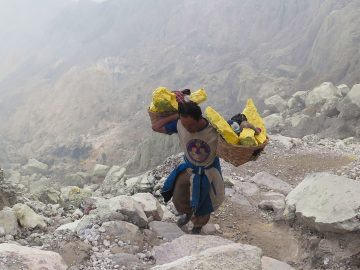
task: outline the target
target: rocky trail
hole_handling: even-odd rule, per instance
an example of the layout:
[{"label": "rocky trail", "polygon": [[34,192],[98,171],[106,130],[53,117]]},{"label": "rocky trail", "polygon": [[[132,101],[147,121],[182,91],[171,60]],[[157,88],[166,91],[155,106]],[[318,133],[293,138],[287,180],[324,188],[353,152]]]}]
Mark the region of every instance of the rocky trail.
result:
[{"label": "rocky trail", "polygon": [[358,157],[360,153],[360,143],[353,139],[322,139],[312,134],[301,139],[291,138],[273,134],[265,152],[257,160],[236,168],[222,161],[223,174],[226,185],[226,200],[219,210],[213,214],[209,224],[204,227],[200,236],[188,234],[191,224],[180,229],[176,225],[176,212],[172,204],[164,205],[160,193],[161,186],[171,169],[181,161],[181,155],[172,156],[161,165],[140,176],[126,175],[126,169],[119,166],[109,167],[97,164],[92,172],[74,175],[73,186],[60,186],[58,182],[46,173],[50,169],[33,159],[19,171],[10,171],[1,176],[0,247],[0,269],[68,269],[72,270],[121,269],[262,269],[270,270],[297,269],[360,270],[360,169]]}]

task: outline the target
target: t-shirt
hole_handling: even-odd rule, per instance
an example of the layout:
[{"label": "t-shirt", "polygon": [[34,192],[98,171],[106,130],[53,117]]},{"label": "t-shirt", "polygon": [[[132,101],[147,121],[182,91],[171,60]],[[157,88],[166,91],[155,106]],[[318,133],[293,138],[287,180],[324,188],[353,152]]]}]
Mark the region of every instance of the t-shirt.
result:
[{"label": "t-shirt", "polygon": [[188,160],[192,163],[197,166],[208,166],[212,164],[216,156],[216,152],[218,140],[218,134],[214,128],[209,124],[203,129],[197,132],[193,133],[188,132],[182,124],[181,121],[176,120],[167,124],[165,127],[167,134],[178,133],[179,136],[180,146]]}]

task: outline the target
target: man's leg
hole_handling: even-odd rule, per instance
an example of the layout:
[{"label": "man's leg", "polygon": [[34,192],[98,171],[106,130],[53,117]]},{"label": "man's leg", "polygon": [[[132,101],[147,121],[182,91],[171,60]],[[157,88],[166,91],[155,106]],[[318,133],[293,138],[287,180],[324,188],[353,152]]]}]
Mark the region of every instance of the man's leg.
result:
[{"label": "man's leg", "polygon": [[190,206],[190,176],[186,171],[182,173],[177,177],[173,193],[173,202],[175,207],[179,214],[180,214],[184,215],[180,217],[178,221],[178,226],[181,227],[187,224],[190,220],[192,216],[192,210]]},{"label": "man's leg", "polygon": [[206,215],[200,216],[192,216],[191,220],[194,225],[193,230],[192,228],[192,233],[194,234],[198,234],[200,233],[203,226],[207,224],[210,219],[210,214]]}]

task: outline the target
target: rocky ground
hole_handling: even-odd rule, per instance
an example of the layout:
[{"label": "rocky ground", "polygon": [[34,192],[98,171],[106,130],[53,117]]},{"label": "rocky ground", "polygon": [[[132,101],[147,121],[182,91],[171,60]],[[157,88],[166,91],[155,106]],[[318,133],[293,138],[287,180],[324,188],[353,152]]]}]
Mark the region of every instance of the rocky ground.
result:
[{"label": "rocky ground", "polygon": [[[5,179],[1,178],[0,245],[0,269],[37,269],[46,263],[48,269],[94,270],[101,269],[202,269],[211,267],[215,269],[330,269],[360,269],[360,220],[358,210],[360,206],[359,196],[360,192],[359,142],[352,138],[343,140],[323,139],[313,135],[298,139],[273,135],[265,151],[256,162],[251,162],[237,168],[227,163],[222,163],[227,195],[225,202],[212,216],[210,224],[203,228],[201,237],[187,234],[192,224],[181,229],[175,225],[176,212],[172,204],[164,205],[160,195],[160,189],[165,178],[174,166],[181,161],[181,155],[171,157],[155,169],[140,176],[127,175],[126,169],[119,166],[108,167],[98,164],[87,174],[75,173],[68,183],[74,185],[64,187],[46,175],[48,168],[35,160],[30,160],[21,172],[5,172]],[[316,172],[326,172],[331,174],[310,174]]]}]

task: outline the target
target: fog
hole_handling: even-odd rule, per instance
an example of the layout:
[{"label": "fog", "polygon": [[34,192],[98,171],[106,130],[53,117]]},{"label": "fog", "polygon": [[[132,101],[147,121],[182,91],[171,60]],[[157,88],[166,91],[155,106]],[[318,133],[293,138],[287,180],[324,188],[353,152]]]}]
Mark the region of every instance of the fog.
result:
[{"label": "fog", "polygon": [[[22,0],[0,1],[0,133],[2,156],[0,162],[24,164],[31,156],[55,163],[60,158],[75,165],[82,159],[94,162],[105,152],[110,163],[122,163],[133,155],[137,145],[146,138],[142,128],[150,131],[146,111],[154,88],[162,85],[174,89],[188,87],[195,89],[204,86],[210,96],[208,102],[225,115],[238,111],[249,97],[254,98],[261,111],[264,107],[264,99],[276,94],[288,99],[296,91],[311,89],[325,81],[330,81],[336,84],[346,83],[350,86],[360,81],[358,41],[360,37],[358,12],[360,4],[356,1],[286,0],[262,1],[258,0],[230,1],[159,0],[155,1],[139,0],[78,1],[62,0]],[[81,155],[72,155],[74,149],[80,149]]]}]

